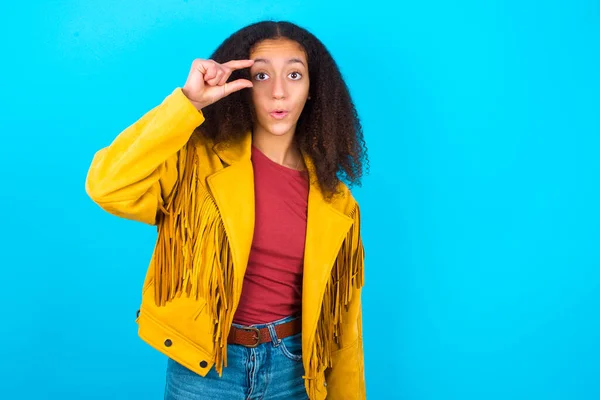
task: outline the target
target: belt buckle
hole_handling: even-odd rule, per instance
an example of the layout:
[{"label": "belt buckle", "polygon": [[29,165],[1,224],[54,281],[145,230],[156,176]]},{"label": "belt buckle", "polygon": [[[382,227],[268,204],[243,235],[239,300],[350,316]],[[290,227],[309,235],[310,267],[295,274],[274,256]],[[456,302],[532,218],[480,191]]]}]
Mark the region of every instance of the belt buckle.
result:
[{"label": "belt buckle", "polygon": [[255,332],[255,336],[256,342],[255,344],[248,345],[244,345],[245,347],[252,348],[256,348],[260,343],[261,338],[260,335],[260,330],[256,327],[252,327],[248,326],[250,327],[246,327],[240,328],[246,331],[251,331]]}]

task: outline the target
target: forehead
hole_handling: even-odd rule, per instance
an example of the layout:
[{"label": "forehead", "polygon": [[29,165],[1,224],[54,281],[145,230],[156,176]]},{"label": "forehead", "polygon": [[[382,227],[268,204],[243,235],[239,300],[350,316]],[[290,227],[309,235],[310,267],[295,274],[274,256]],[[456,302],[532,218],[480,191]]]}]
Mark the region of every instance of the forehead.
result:
[{"label": "forehead", "polygon": [[252,49],[250,53],[250,59],[260,58],[272,60],[282,59],[283,60],[291,58],[298,58],[306,62],[306,55],[302,46],[298,42],[283,38],[281,39],[270,39],[264,40],[256,44]]}]

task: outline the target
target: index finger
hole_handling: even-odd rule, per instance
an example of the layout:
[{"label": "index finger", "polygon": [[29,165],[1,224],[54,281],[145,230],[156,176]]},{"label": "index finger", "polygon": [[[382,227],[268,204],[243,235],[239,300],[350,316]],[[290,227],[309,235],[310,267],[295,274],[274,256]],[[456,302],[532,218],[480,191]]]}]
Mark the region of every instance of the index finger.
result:
[{"label": "index finger", "polygon": [[254,64],[254,60],[234,60],[221,64],[233,70],[247,68],[253,65]]}]

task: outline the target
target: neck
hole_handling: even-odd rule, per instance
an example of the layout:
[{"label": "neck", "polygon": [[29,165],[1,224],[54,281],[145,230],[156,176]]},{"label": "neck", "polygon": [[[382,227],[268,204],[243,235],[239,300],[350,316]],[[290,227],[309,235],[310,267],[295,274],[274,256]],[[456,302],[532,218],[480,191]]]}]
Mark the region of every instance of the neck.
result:
[{"label": "neck", "polygon": [[252,144],[266,156],[273,161],[279,164],[292,168],[302,169],[303,164],[301,153],[293,141],[294,136],[294,132],[279,136],[274,135],[264,131],[257,126],[253,131]]}]

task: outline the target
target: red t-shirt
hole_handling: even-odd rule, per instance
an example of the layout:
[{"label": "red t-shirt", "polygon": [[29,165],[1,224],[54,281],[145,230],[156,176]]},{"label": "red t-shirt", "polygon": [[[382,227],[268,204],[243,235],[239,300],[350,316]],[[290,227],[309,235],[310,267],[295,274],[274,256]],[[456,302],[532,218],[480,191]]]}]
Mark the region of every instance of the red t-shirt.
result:
[{"label": "red t-shirt", "polygon": [[308,174],[304,171],[298,171],[281,165],[271,160],[252,145],[252,160],[254,171],[255,199],[255,225],[253,241],[244,280],[240,302],[234,318],[236,324],[249,325],[270,322],[292,315],[301,314],[302,292],[302,283],[309,185]]}]

